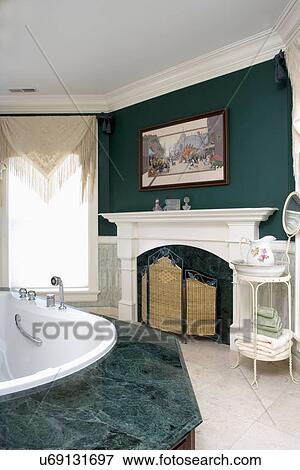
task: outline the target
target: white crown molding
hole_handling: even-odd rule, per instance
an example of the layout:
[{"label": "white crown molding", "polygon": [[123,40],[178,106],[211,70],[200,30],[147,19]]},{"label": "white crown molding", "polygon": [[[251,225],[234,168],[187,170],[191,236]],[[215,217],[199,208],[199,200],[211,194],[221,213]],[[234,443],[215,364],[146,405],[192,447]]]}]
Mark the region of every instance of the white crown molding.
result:
[{"label": "white crown molding", "polygon": [[107,102],[104,95],[47,95],[37,94],[19,95],[17,96],[13,95],[0,95],[0,114],[14,114],[31,113],[35,114],[48,113],[93,113],[105,111],[108,109]]},{"label": "white crown molding", "polygon": [[283,46],[281,39],[276,32],[269,30],[243,40],[170,68],[146,78],[142,79],[103,95],[42,95],[38,94],[22,95],[12,95],[0,96],[0,114],[11,113],[46,113],[89,112],[102,112],[113,111],[140,102],[198,83],[242,69],[269,59]]},{"label": "white crown molding", "polygon": [[291,0],[278,19],[273,28],[185,62],[102,95],[43,95],[39,94],[23,95],[10,95],[0,96],[0,114],[43,113],[88,113],[113,111],[177,90],[257,64],[273,58],[280,48],[285,49],[300,29],[300,0]]},{"label": "white crown molding", "polygon": [[293,39],[300,29],[300,0],[291,0],[282,13],[275,24],[274,28],[277,32],[281,38],[283,43],[283,48],[286,48]]},{"label": "white crown molding", "polygon": [[164,71],[115,90],[106,94],[107,101],[111,111],[118,109],[170,92],[223,75],[230,73],[267,60],[273,57],[276,52],[283,46],[282,40],[277,33],[271,30],[267,30],[243,40],[224,47],[173,67],[169,68]]}]

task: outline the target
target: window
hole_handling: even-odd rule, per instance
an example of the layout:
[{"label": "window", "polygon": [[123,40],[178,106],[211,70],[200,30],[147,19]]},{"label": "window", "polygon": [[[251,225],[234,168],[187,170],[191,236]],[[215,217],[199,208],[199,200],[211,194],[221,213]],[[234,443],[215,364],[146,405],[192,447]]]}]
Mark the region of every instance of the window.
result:
[{"label": "window", "polygon": [[51,290],[50,278],[54,275],[59,275],[63,280],[66,292],[73,293],[68,300],[95,300],[97,293],[97,202],[96,189],[92,201],[81,202],[81,168],[74,175],[67,180],[60,190],[53,197],[49,203],[44,202],[36,192],[30,189],[12,171],[8,171],[8,188],[7,192],[8,212],[8,246],[9,278],[11,287],[29,287],[39,291]]}]

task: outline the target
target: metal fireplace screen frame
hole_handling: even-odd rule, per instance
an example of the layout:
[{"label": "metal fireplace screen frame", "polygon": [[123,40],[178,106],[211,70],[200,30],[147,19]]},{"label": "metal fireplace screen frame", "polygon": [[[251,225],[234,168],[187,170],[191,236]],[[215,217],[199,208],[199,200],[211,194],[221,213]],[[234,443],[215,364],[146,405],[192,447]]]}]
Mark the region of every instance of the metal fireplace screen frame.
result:
[{"label": "metal fireplace screen frame", "polygon": [[148,263],[141,272],[141,320],[150,326],[164,331],[187,335],[210,336],[216,334],[216,317],[217,279],[213,278],[191,269],[184,269],[183,259],[164,246],[148,257]]}]

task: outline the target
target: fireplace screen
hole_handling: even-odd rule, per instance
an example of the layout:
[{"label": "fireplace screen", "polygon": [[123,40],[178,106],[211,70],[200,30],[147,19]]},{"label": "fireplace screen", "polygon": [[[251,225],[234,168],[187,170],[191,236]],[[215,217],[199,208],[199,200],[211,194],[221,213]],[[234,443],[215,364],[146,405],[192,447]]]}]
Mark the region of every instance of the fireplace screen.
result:
[{"label": "fireplace screen", "polygon": [[194,271],[186,271],[186,279],[185,283],[186,287],[186,317],[187,335],[214,335],[216,332],[216,299],[217,281]]},{"label": "fireplace screen", "polygon": [[182,334],[203,336],[216,334],[216,302],[217,280],[193,270],[185,269],[182,259],[169,249],[164,247],[160,249],[148,258],[148,264],[143,268],[141,279],[141,320],[150,326],[164,331]]}]

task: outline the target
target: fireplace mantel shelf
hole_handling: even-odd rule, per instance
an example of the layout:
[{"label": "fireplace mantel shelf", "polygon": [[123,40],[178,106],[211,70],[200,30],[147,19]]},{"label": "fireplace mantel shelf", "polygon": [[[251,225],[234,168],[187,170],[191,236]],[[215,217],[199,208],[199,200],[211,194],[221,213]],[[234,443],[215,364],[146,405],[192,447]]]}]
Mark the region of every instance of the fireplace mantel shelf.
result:
[{"label": "fireplace mantel shelf", "polygon": [[117,224],[120,223],[159,223],[182,222],[186,223],[191,222],[218,223],[222,222],[226,223],[243,222],[257,222],[266,221],[272,214],[278,210],[277,208],[265,207],[261,207],[257,208],[237,208],[215,209],[198,209],[186,211],[182,210],[174,211],[161,211],[157,212],[153,211],[129,212],[103,213],[98,214],[110,221]]}]

